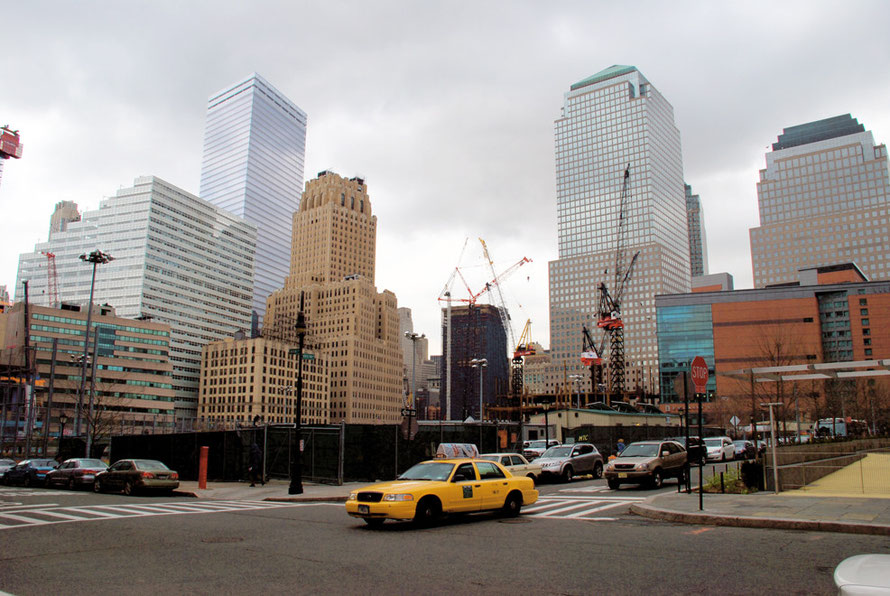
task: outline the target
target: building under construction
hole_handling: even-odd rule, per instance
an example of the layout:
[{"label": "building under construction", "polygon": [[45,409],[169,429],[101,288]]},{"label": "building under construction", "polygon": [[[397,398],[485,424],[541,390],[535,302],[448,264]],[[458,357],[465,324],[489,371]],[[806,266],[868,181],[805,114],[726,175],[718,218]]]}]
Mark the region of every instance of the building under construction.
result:
[{"label": "building under construction", "polygon": [[[478,420],[480,400],[480,370],[482,375],[482,402],[486,405],[496,404],[496,397],[509,392],[509,365],[507,355],[507,337],[497,306],[477,305],[457,306],[451,307],[451,369],[449,377],[443,368],[440,394],[445,402],[450,385],[450,405],[443,403],[443,417],[447,417],[450,410],[450,418],[463,420],[470,416]],[[473,359],[486,359],[485,367],[473,367]],[[442,345],[447,347],[447,328],[443,325]]]}]

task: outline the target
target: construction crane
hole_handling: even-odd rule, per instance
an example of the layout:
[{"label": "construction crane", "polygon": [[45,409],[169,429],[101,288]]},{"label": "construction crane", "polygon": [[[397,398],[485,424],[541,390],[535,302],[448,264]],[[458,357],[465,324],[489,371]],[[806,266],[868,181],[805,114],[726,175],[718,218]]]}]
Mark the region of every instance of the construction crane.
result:
[{"label": "construction crane", "polygon": [[[610,342],[609,365],[609,388],[608,395],[622,396],[624,392],[625,369],[624,328],[620,307],[623,294],[631,275],[640,251],[635,252],[626,268],[624,264],[625,258],[626,213],[630,175],[630,165],[628,164],[624,172],[619,204],[613,284],[611,294],[605,282],[599,284],[600,301],[597,326],[605,331],[609,336]],[[607,404],[611,401],[607,396]]]},{"label": "construction crane", "polygon": [[41,253],[47,257],[47,283],[49,298],[49,306],[53,308],[58,308],[59,304],[58,279],[57,269],[55,260],[56,256],[54,253],[46,251],[41,251]]},{"label": "construction crane", "polygon": [[[532,261],[526,257],[524,257],[505,271],[499,276],[495,273],[494,265],[484,239],[479,238],[485,258],[488,263],[494,279],[490,283],[495,289],[496,306],[503,326],[505,330],[508,346],[516,345],[509,315],[501,288],[501,283],[520,267]],[[521,394],[522,388],[523,361],[521,356],[517,358],[515,351],[511,363],[511,394],[518,398]],[[523,333],[528,330],[528,322]]]},{"label": "construction crane", "polygon": [[[595,393],[600,387],[603,387],[603,362],[602,357],[606,334],[605,331],[599,345],[594,342],[586,325],[582,325],[583,344],[581,358],[582,365],[589,367],[591,375],[591,381],[592,389]],[[607,403],[608,399],[604,397],[603,401]]]},{"label": "construction crane", "polygon": [[[446,420],[451,418],[451,353],[452,335],[451,314],[452,302],[466,303],[470,308],[474,307],[479,299],[487,293],[497,290],[500,300],[500,305],[495,305],[499,313],[511,346],[513,337],[510,327],[507,312],[503,305],[503,297],[499,285],[518,269],[524,265],[531,262],[530,258],[524,257],[500,273],[496,273],[485,244],[480,237],[484,253],[492,272],[492,279],[485,283],[483,287],[476,291],[472,290],[460,269],[460,263],[468,241],[465,241],[458,264],[452,272],[450,276],[438,298],[439,301],[446,302],[445,328],[446,332],[445,345],[443,351],[445,362],[446,393],[445,397],[446,409]],[[454,297],[452,291],[454,283],[459,279],[466,290],[466,297],[462,298]],[[504,317],[507,317],[506,323]]]},{"label": "construction crane", "polygon": [[7,125],[0,128],[0,179],[2,179],[2,174],[3,162],[10,158],[20,159],[22,155],[23,146],[20,140],[19,134],[17,130],[12,130]]},{"label": "construction crane", "polygon": [[526,322],[517,344],[513,352],[513,357],[511,363],[511,392],[514,398],[518,400],[521,398],[524,382],[524,356],[534,355],[536,351],[531,339],[531,321],[529,318]]}]

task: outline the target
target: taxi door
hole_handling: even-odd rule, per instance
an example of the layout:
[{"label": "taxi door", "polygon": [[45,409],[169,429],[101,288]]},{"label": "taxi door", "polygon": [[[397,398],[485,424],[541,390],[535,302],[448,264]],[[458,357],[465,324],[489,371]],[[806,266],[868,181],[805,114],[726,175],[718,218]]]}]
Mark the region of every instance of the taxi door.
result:
[{"label": "taxi door", "polygon": [[443,512],[471,512],[480,510],[481,496],[481,487],[473,463],[467,462],[458,465],[442,495],[443,507]]},{"label": "taxi door", "polygon": [[502,469],[495,462],[483,461],[477,461],[476,464],[480,479],[479,483],[480,487],[481,499],[480,510],[487,510],[499,509],[503,506],[507,495],[508,483],[506,475]]}]

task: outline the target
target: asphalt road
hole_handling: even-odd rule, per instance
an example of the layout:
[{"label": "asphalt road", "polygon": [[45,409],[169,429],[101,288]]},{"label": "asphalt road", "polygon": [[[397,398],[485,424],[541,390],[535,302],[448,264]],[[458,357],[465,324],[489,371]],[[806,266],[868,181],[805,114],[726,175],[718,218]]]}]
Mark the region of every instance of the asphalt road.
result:
[{"label": "asphalt road", "polygon": [[[890,553],[886,538],[837,534],[692,526],[650,521],[627,514],[624,504],[597,510],[616,494],[601,490],[602,480],[541,486],[543,509],[532,507],[518,520],[483,514],[450,519],[435,528],[418,530],[408,523],[387,523],[375,530],[346,515],[342,504],[231,503],[171,497],[135,497],[0,488],[0,590],[13,594],[195,593],[200,594],[271,593],[411,593],[672,594],[692,592],[730,594],[773,593],[834,594],[831,573],[845,557],[866,552]],[[630,488],[618,491],[618,498],[643,498],[652,492]],[[662,490],[677,490],[673,483]]]}]

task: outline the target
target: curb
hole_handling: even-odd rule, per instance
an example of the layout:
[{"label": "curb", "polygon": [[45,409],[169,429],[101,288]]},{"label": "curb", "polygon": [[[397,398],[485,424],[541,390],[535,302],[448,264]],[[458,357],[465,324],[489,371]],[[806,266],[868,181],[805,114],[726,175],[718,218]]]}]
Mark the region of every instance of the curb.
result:
[{"label": "curb", "polygon": [[188,491],[183,491],[175,490],[170,494],[173,496],[185,497],[198,498],[198,496],[196,493]]},{"label": "curb", "polygon": [[787,518],[764,518],[744,516],[733,516],[704,513],[683,512],[661,509],[645,504],[634,503],[630,507],[630,511],[634,514],[652,519],[690,524],[753,528],[762,528],[846,533],[890,536],[890,526],[864,524],[847,522],[791,519]]}]

